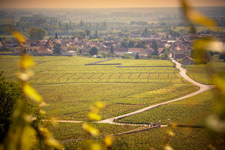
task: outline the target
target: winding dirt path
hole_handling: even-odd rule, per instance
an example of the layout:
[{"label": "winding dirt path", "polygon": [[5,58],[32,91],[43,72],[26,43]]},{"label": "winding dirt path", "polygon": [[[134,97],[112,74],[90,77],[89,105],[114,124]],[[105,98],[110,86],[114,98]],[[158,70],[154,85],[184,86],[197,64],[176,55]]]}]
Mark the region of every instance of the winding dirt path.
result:
[{"label": "winding dirt path", "polygon": [[[209,90],[213,88],[215,86],[213,85],[205,85],[197,82],[189,77],[186,73],[186,69],[182,68],[182,64],[179,63],[172,58],[170,56],[170,60],[176,64],[176,68],[180,70],[180,73],[179,73],[184,79],[197,86],[201,88],[197,91],[193,93],[186,95],[182,97],[178,98],[165,102],[149,106],[138,110],[133,112],[118,116],[110,118],[96,122],[94,123],[104,123],[120,125],[139,125],[140,127],[140,124],[132,124],[120,123],[116,123],[115,120],[117,120],[143,112],[151,109],[154,108],[164,105],[174,102],[182,100],[199,94]],[[57,122],[78,123],[82,123],[83,121],[64,120],[54,120]],[[45,120],[43,121],[47,121],[49,120]]]},{"label": "winding dirt path", "polygon": [[97,122],[99,123],[103,123],[116,124],[120,124],[122,123],[117,123],[113,121],[120,119],[137,114],[151,109],[154,108],[174,102],[182,100],[199,94],[209,90],[213,88],[215,86],[211,85],[206,85],[199,83],[192,79],[188,76],[186,74],[186,69],[182,68],[181,65],[183,65],[179,63],[172,58],[170,58],[172,62],[174,62],[176,64],[176,68],[180,70],[180,72],[179,74],[185,79],[191,83],[195,85],[200,87],[200,89],[199,90],[195,92],[182,97],[165,102],[149,106],[139,110],[126,114],[115,117],[114,117]]}]

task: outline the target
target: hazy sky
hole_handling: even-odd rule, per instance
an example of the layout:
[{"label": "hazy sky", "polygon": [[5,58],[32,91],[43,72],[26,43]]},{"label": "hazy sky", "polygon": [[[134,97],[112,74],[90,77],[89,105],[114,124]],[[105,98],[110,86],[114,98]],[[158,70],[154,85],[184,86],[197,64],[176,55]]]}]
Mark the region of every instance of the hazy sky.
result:
[{"label": "hazy sky", "polygon": [[[179,6],[179,0],[0,0],[0,7],[5,7],[5,8],[9,7],[14,8],[30,8],[28,7],[37,8],[109,8],[130,7],[174,7]],[[192,6],[225,6],[225,0],[188,0]]]}]

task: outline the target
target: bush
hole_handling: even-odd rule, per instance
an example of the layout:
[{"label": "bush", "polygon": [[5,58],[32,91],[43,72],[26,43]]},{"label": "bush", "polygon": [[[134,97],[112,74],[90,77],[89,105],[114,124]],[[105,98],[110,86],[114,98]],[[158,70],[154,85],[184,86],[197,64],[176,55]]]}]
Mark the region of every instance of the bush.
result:
[{"label": "bush", "polygon": [[17,100],[18,99],[22,98],[22,91],[21,87],[17,84],[13,82],[10,82],[5,79],[3,75],[3,72],[0,72],[0,142],[2,143],[4,138],[6,135],[9,128],[10,122],[10,117],[12,113]]}]

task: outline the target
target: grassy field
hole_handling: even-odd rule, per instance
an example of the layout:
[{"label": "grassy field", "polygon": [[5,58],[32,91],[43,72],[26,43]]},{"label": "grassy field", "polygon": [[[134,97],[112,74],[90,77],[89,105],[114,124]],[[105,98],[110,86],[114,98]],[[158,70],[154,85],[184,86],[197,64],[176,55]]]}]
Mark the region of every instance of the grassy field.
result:
[{"label": "grassy field", "polygon": [[162,124],[167,124],[167,120],[170,119],[171,122],[180,124],[195,125],[204,125],[205,121],[205,120],[210,113],[212,113],[212,105],[215,100],[214,90],[210,90],[212,91],[205,92],[196,96],[180,101],[161,106],[157,108],[135,115],[119,120],[117,121],[120,122],[124,122],[129,123],[127,122],[138,123],[142,123],[157,122],[161,119]]}]

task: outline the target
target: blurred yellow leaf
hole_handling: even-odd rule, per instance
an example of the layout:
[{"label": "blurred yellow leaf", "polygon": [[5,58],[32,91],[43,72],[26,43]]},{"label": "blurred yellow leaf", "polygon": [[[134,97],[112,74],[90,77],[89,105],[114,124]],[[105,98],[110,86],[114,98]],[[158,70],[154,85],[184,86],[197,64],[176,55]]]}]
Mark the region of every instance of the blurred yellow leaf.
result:
[{"label": "blurred yellow leaf", "polygon": [[101,150],[102,148],[100,144],[98,143],[95,143],[91,144],[90,148],[91,146],[91,150]]},{"label": "blurred yellow leaf", "polygon": [[206,123],[209,128],[217,132],[221,132],[224,133],[225,131],[225,121],[220,119],[218,116],[214,115],[210,115],[207,120]]},{"label": "blurred yellow leaf", "polygon": [[39,131],[46,137],[50,137],[50,133],[47,128],[45,128],[38,126]]},{"label": "blurred yellow leaf", "polygon": [[101,116],[95,113],[91,112],[89,112],[88,115],[89,120],[93,120],[97,121],[101,120]]},{"label": "blurred yellow leaf", "polygon": [[23,118],[25,118],[23,119],[27,121],[25,122],[29,122],[29,123],[33,121],[33,116],[32,115],[24,114]]},{"label": "blurred yellow leaf", "polygon": [[104,141],[105,145],[108,147],[112,146],[113,141],[113,137],[108,135],[109,136],[105,136]]},{"label": "blurred yellow leaf", "polygon": [[225,79],[223,75],[222,74],[218,74],[214,76],[212,80],[213,84],[217,86],[216,87],[220,90],[223,95],[225,95]]},{"label": "blurred yellow leaf", "polygon": [[197,11],[196,11],[190,7],[190,6],[187,2],[186,0],[181,0],[181,4],[183,8],[185,15],[189,21],[196,24],[203,25],[207,27],[211,30],[215,30],[215,28],[217,25],[214,21],[205,16],[201,13]]},{"label": "blurred yellow leaf", "polygon": [[35,64],[31,56],[27,55],[26,55],[22,56],[22,58],[20,60],[20,67],[24,69],[26,69],[30,67],[35,65]]},{"label": "blurred yellow leaf", "polygon": [[92,112],[97,113],[99,112],[99,108],[92,106],[91,105],[90,109]]},{"label": "blurred yellow leaf", "polygon": [[58,149],[62,149],[63,147],[57,140],[52,137],[46,139],[46,143],[50,146]]},{"label": "blurred yellow leaf", "polygon": [[98,100],[95,104],[96,107],[99,108],[104,108],[105,106],[105,104],[103,102],[99,101]]},{"label": "blurred yellow leaf", "polygon": [[195,63],[204,64],[206,64],[210,59],[210,55],[208,51],[207,51],[209,43],[213,40],[209,38],[204,38],[202,39],[198,39],[194,41],[193,46],[194,51],[193,55]]},{"label": "blurred yellow leaf", "polygon": [[21,136],[21,149],[24,150],[31,150],[33,145],[34,145],[35,142],[37,142],[36,138],[36,134],[35,130],[31,127],[30,126],[26,126],[23,130],[23,132]]},{"label": "blurred yellow leaf", "polygon": [[46,114],[46,111],[42,110],[38,111],[41,112],[39,113],[43,115]]},{"label": "blurred yellow leaf", "polygon": [[44,102],[41,102],[39,105],[39,107],[44,107],[48,106],[48,104]]},{"label": "blurred yellow leaf", "polygon": [[168,129],[167,134],[171,136],[175,136],[175,133],[170,130],[169,131]]},{"label": "blurred yellow leaf", "polygon": [[19,32],[17,31],[13,31],[12,33],[15,38],[21,43],[25,43],[26,41],[25,37]]},{"label": "blurred yellow leaf", "polygon": [[93,136],[98,136],[99,134],[99,130],[95,128],[91,125],[87,123],[84,123],[82,126],[83,129],[87,132]]},{"label": "blurred yellow leaf", "polygon": [[23,86],[23,90],[26,96],[35,101],[40,103],[41,101],[42,103],[42,97],[37,93],[35,89],[32,88],[29,84],[25,83]]},{"label": "blurred yellow leaf", "polygon": [[18,74],[18,78],[23,81],[28,81],[33,75],[34,74],[33,71],[29,70],[26,70],[26,72],[23,72]]},{"label": "blurred yellow leaf", "polygon": [[207,50],[208,48],[209,50],[217,52],[222,53],[225,51],[225,44],[223,42],[215,40],[211,40],[208,44],[207,46]]},{"label": "blurred yellow leaf", "polygon": [[164,148],[164,150],[173,150],[173,149],[170,145],[166,145]]}]

